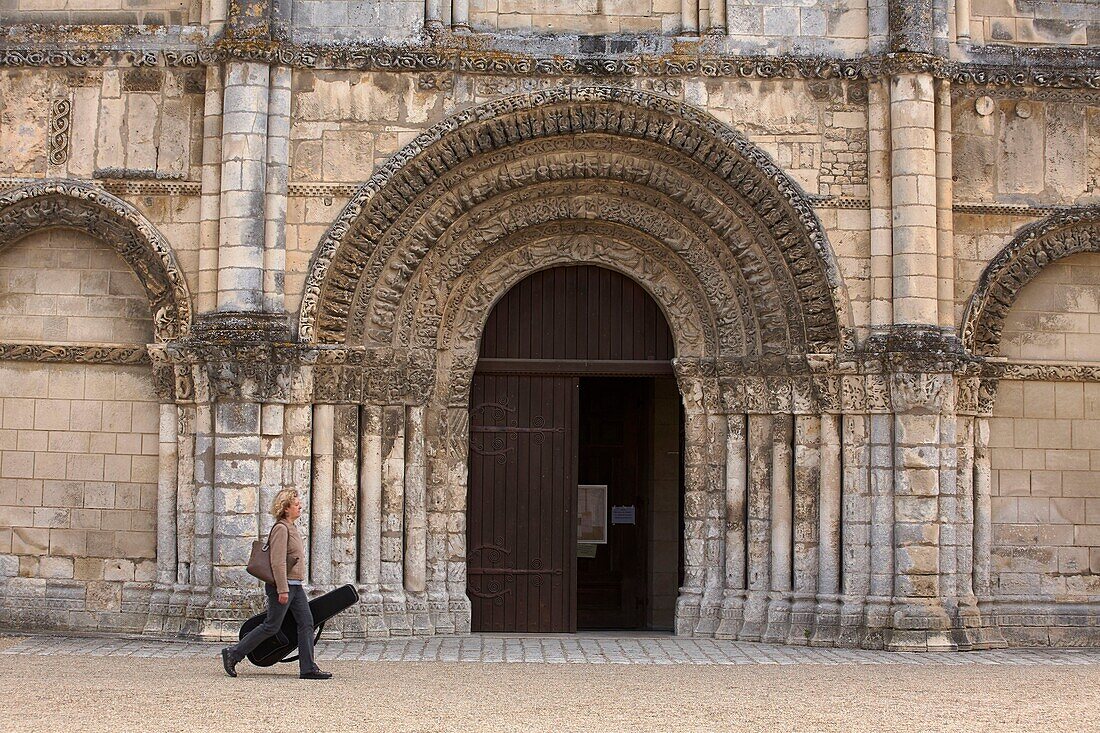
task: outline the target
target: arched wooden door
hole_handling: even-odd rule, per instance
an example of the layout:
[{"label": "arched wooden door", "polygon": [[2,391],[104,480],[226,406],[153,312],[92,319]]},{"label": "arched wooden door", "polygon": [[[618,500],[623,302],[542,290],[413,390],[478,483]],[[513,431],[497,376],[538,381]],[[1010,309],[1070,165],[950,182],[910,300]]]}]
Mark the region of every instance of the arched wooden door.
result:
[{"label": "arched wooden door", "polygon": [[[593,266],[575,266],[539,271],[518,284],[497,304],[487,322],[471,391],[467,566],[473,630],[503,632],[571,632],[577,629],[577,512],[581,422],[580,384],[594,376],[670,376],[673,345],[666,321],[653,299],[635,282],[613,271]],[[635,560],[609,551],[582,561],[608,597],[638,592],[630,583],[616,581],[616,567]],[[604,455],[591,461],[594,475],[620,458]],[[625,533],[640,529],[619,527],[623,547],[629,547]],[[599,413],[594,416],[595,427],[585,432],[600,432]],[[606,475],[635,475],[628,471],[615,471]],[[610,419],[622,423],[623,415],[616,412]]]}]

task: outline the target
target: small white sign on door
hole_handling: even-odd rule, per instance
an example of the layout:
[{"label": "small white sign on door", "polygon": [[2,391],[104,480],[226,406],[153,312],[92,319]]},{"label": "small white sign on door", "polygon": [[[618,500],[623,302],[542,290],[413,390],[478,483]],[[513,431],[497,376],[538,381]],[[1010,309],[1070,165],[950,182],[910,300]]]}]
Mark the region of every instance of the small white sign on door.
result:
[{"label": "small white sign on door", "polygon": [[632,525],[636,523],[636,513],[635,506],[632,505],[628,506],[612,506],[612,524],[628,524]]}]

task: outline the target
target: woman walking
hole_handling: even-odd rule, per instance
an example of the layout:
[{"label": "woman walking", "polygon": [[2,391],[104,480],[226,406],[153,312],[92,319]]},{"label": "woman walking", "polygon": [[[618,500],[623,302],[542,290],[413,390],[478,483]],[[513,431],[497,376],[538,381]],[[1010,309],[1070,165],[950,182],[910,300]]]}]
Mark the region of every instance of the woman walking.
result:
[{"label": "woman walking", "polygon": [[302,583],[305,577],[304,543],[295,523],[302,511],[299,495],[296,489],[282,489],[275,498],[270,511],[276,522],[269,533],[269,552],[275,584],[265,583],[267,599],[267,615],[263,624],[251,631],[235,645],[221,649],[224,671],[231,677],[238,676],[234,667],[262,642],[279,631],[288,610],[292,613],[297,623],[300,678],[314,680],[331,678],[331,673],[320,670],[313,660],[313,619]]}]

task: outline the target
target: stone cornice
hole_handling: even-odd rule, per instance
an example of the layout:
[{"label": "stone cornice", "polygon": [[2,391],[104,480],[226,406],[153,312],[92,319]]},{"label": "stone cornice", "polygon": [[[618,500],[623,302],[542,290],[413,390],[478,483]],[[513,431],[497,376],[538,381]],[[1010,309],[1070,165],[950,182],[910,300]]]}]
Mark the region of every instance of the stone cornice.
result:
[{"label": "stone cornice", "polygon": [[1046,54],[977,61],[950,61],[928,54],[894,54],[853,58],[829,58],[801,55],[751,56],[721,55],[537,56],[514,53],[425,46],[413,47],[376,43],[323,45],[276,42],[224,42],[167,49],[91,47],[67,49],[34,45],[0,47],[0,67],[85,67],[110,66],[195,68],[232,59],[254,60],[302,68],[418,72],[448,71],[480,75],[531,76],[752,78],[757,79],[833,79],[868,80],[884,78],[899,73],[930,73],[958,84],[983,87],[1100,88],[1100,66],[1091,55]]}]

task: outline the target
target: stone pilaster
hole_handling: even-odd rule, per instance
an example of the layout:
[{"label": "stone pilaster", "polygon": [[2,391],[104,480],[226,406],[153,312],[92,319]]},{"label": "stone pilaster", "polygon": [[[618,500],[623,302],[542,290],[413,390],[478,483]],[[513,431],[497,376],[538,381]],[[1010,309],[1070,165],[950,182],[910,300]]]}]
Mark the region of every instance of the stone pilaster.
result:
[{"label": "stone pilaster", "polygon": [[949,621],[944,606],[940,560],[941,531],[940,514],[941,486],[941,425],[947,390],[953,389],[952,374],[900,371],[891,374],[891,398],[894,410],[894,521],[893,525],[894,589],[890,624],[884,636],[885,649],[902,651],[947,650],[956,648],[949,634]]}]

